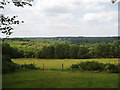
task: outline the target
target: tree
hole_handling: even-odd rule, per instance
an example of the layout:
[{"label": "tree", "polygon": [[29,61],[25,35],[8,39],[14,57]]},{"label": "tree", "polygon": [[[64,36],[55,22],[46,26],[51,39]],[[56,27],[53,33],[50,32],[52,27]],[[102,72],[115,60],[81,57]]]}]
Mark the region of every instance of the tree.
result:
[{"label": "tree", "polygon": [[102,48],[101,55],[102,53],[102,57],[106,58],[109,57],[110,53],[110,45],[105,43],[104,41],[103,43],[101,43]]},{"label": "tree", "polygon": [[90,56],[90,58],[94,58],[95,57],[94,53],[95,55],[94,49],[95,51],[94,46],[92,46],[89,48],[89,52],[88,52]]},{"label": "tree", "polygon": [[52,46],[47,46],[49,47],[45,46],[44,46],[42,50],[42,58],[53,59],[54,57],[54,47]]},{"label": "tree", "polygon": [[71,59],[75,59],[78,58],[77,53],[78,55],[79,46],[76,44],[72,45],[71,44],[69,51],[69,56]]},{"label": "tree", "polygon": [[64,52],[64,58],[69,58],[69,49],[70,47],[68,43],[64,43],[66,44],[63,44],[64,50],[63,54]]},{"label": "tree", "polygon": [[55,47],[54,57],[58,59],[70,58],[69,57],[69,44],[65,43],[66,44],[57,44]]},{"label": "tree", "polygon": [[94,49],[93,53],[94,51],[94,56],[98,58],[105,58],[110,57],[110,49],[111,51],[110,47],[111,49],[111,44],[109,44],[111,43],[107,44],[104,42],[102,43],[98,43],[94,44]]},{"label": "tree", "polygon": [[[18,16],[14,15],[13,17],[6,16],[2,14],[0,16],[0,31],[3,31],[1,32],[7,35],[5,36],[8,36],[12,34],[13,33],[13,29],[12,25],[22,23],[24,23],[24,21],[16,20],[16,17]],[[12,2],[15,6],[20,7],[24,7],[26,5],[32,6],[30,3],[34,0],[12,0]],[[12,3],[6,0],[2,0],[1,2],[0,0],[0,10],[5,8],[5,5],[10,4],[8,3]]]},{"label": "tree", "polygon": [[89,52],[88,54],[89,50],[88,47],[82,46],[80,46],[79,49],[78,54],[78,58],[82,59],[89,58]]},{"label": "tree", "polygon": [[47,49],[48,50],[46,55],[48,59],[53,59],[54,57],[54,46],[48,46]]},{"label": "tree", "polygon": [[17,48],[12,47],[7,43],[2,43],[2,54],[5,55],[10,56],[12,58],[20,58],[24,57],[24,52],[22,50],[18,50]]},{"label": "tree", "polygon": [[24,57],[27,58],[31,58],[35,57],[35,52],[31,50],[28,50],[24,51]]},{"label": "tree", "polygon": [[3,41],[2,46],[2,54],[5,55],[9,55],[11,57],[14,55],[12,54],[13,52],[13,48],[11,47],[10,46],[8,43],[4,43]]},{"label": "tree", "polygon": [[114,41],[111,45],[110,50],[110,55],[112,56],[116,56],[114,57],[120,56],[120,48],[119,41]]},{"label": "tree", "polygon": [[42,49],[40,49],[36,51],[35,54],[35,58],[45,58],[43,56]]}]

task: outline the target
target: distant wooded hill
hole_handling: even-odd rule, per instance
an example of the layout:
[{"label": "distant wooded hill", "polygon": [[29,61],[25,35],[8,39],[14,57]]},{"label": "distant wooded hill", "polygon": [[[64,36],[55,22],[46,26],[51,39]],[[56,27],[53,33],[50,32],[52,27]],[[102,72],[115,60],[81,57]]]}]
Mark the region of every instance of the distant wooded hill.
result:
[{"label": "distant wooded hill", "polygon": [[[54,37],[54,38],[49,38],[49,39],[53,39],[53,40],[65,40],[72,43],[71,43],[80,44],[80,43],[83,43],[86,44],[87,42],[88,44],[101,43],[102,42],[110,43],[116,40],[119,40],[119,37]],[[47,38],[48,39],[48,38]]]},{"label": "distant wooded hill", "polygon": [[19,41],[26,39],[44,39],[55,40],[64,41],[71,42],[73,44],[89,44],[100,43],[104,42],[107,43],[111,43],[116,40],[119,40],[120,38],[120,37],[28,37],[26,38],[8,38],[10,39],[17,40],[21,40]]}]

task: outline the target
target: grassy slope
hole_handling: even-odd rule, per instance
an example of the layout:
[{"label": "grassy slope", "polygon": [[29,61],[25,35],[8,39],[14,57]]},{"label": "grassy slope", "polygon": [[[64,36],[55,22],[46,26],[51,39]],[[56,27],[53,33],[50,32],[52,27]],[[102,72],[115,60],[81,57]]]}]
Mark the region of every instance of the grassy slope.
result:
[{"label": "grassy slope", "polygon": [[25,72],[20,72],[9,74],[7,74],[3,75],[3,88],[117,88],[118,86],[118,74],[103,73],[99,73],[83,72],[85,73],[81,72],[69,72],[65,71],[67,72],[57,71],[29,71]]},{"label": "grassy slope", "polygon": [[83,61],[97,61],[103,63],[110,63],[117,64],[118,63],[118,59],[41,59],[27,58],[26,59],[24,58],[22,59],[12,59],[13,62],[19,64],[26,64],[24,63],[29,64],[31,63],[34,64],[38,67],[42,68],[44,63],[44,68],[48,69],[55,68],[61,68],[63,63],[64,67],[64,68],[68,68],[73,64],[79,63]]}]

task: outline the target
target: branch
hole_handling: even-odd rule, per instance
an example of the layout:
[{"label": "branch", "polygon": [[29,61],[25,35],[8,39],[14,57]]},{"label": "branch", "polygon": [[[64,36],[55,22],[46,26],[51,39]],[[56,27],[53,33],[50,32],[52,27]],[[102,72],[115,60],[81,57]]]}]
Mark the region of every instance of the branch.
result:
[{"label": "branch", "polygon": [[112,3],[114,3],[118,0],[111,0]]},{"label": "branch", "polygon": [[[2,13],[0,16],[0,32],[1,30],[3,34],[10,35],[13,33],[13,29],[12,25],[17,24],[24,23],[24,21],[22,21],[16,20],[16,17],[18,16],[13,16],[11,19],[9,16],[5,17]],[[29,3],[35,0],[12,0],[12,2],[15,6],[20,7],[24,7],[26,5],[32,6],[33,5]],[[0,0],[0,9],[4,9],[5,5],[9,4],[10,2],[6,0],[2,0],[1,2]]]}]

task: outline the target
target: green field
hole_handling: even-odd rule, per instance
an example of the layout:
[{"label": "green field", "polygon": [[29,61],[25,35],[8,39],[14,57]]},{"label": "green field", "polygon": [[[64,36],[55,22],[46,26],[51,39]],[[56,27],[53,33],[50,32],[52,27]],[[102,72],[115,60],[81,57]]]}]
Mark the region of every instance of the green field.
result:
[{"label": "green field", "polygon": [[10,74],[4,74],[3,77],[3,88],[117,88],[118,86],[118,74],[104,73],[100,73],[84,72],[73,72],[67,71],[63,72],[61,71],[53,71],[49,70],[47,71],[43,71],[37,70],[39,71],[34,71],[18,72]]},{"label": "green field", "polygon": [[104,63],[111,63],[118,64],[118,59],[42,59],[26,58],[22,58],[20,59],[12,59],[12,61],[18,64],[30,64],[30,63],[34,64],[38,67],[43,68],[43,63],[44,65],[44,69],[46,70],[38,70],[24,71],[20,71],[13,73],[7,74],[3,74],[2,78],[2,82],[3,88],[118,88],[118,74],[104,72],[100,72],[98,73],[86,71],[87,72],[75,71],[71,71],[65,70],[67,71],[53,70],[49,70],[53,68],[56,69],[62,68],[62,63],[64,66],[64,68],[68,68],[73,64],[79,63],[85,61],[96,61]]},{"label": "green field", "polygon": [[24,58],[20,59],[12,59],[13,62],[19,64],[35,64],[37,68],[38,67],[43,68],[43,64],[44,65],[44,69],[60,68],[62,68],[62,63],[64,68],[69,68],[72,64],[76,64],[84,61],[97,61],[103,63],[107,63],[118,64],[118,59],[41,59],[27,58],[26,59]]}]

